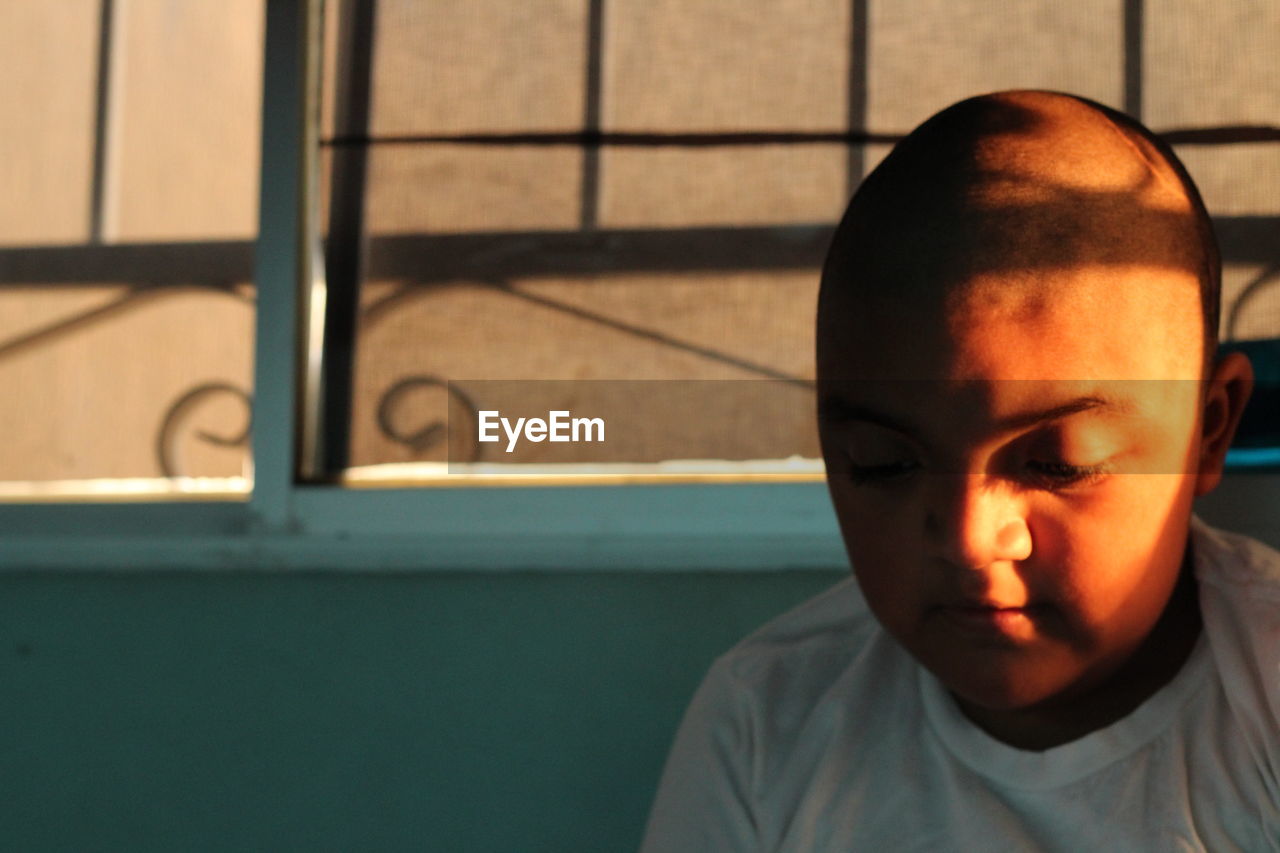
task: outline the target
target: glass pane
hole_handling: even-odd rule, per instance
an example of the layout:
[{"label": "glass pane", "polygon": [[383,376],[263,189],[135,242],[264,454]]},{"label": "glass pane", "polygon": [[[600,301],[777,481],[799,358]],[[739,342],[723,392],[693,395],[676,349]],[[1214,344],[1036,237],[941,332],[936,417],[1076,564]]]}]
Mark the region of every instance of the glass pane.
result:
[{"label": "glass pane", "polygon": [[0,6],[0,154],[6,191],[0,201],[0,429],[7,438],[0,455],[0,477],[5,495],[56,491],[68,481],[84,481],[79,488],[106,495],[115,491],[244,493],[248,487],[248,420],[254,315],[251,267],[255,231],[264,13],[262,0],[194,4],[180,0],[74,0],[47,4],[5,0]]}]

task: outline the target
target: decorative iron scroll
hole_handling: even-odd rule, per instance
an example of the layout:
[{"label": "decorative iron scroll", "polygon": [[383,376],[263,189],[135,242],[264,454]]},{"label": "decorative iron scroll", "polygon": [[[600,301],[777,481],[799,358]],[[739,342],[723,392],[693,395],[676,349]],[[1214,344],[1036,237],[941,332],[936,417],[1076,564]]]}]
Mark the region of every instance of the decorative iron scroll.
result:
[{"label": "decorative iron scroll", "polygon": [[1236,339],[1240,332],[1240,327],[1246,306],[1253,300],[1265,289],[1280,282],[1280,262],[1273,262],[1246,284],[1238,294],[1230,307],[1225,324],[1223,338],[1228,341]]},{"label": "decorative iron scroll", "polygon": [[164,477],[185,476],[181,473],[180,454],[178,448],[181,429],[204,402],[216,395],[232,395],[243,404],[246,414],[243,431],[231,436],[221,436],[199,429],[195,436],[210,444],[221,447],[239,447],[248,444],[252,425],[252,398],[250,394],[237,386],[224,382],[209,382],[197,386],[186,392],[170,405],[163,418],[157,435],[155,448],[157,463]]},{"label": "decorative iron scroll", "polygon": [[[403,378],[388,388],[382,395],[376,411],[377,424],[384,436],[411,449],[419,458],[430,450],[450,440],[450,434],[473,436],[464,445],[454,437],[454,446],[466,448],[466,459],[454,456],[454,447],[446,446],[447,461],[474,462],[480,459],[484,449],[478,440],[477,429],[479,409],[472,399],[455,384],[434,376],[420,375]],[[469,421],[464,430],[456,423],[451,431],[449,422],[436,419],[409,430],[403,429],[396,424],[396,411],[402,405],[407,393],[420,388],[444,389],[445,397],[444,408],[448,417],[452,419],[455,405],[460,405]]]}]

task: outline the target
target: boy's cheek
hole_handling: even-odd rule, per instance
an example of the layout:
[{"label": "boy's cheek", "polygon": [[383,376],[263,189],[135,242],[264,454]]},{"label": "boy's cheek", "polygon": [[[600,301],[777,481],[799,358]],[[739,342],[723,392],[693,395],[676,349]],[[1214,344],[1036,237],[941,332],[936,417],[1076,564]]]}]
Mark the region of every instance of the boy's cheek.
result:
[{"label": "boy's cheek", "polygon": [[923,591],[921,587],[928,584],[927,572],[933,563],[929,556],[923,526],[917,509],[908,504],[867,499],[860,489],[852,489],[853,495],[834,501],[840,528],[845,540],[853,570],[876,611],[878,604],[892,601],[904,603]]},{"label": "boy's cheek", "polygon": [[1058,539],[1087,539],[1110,543],[1111,548],[1122,548],[1125,541],[1133,542],[1161,535],[1169,519],[1177,516],[1182,508],[1189,504],[1194,481],[1190,475],[1179,473],[1121,473],[1113,475],[1092,489],[1054,502],[1044,501],[1037,509],[1038,526]]},{"label": "boy's cheek", "polygon": [[922,530],[922,510],[905,489],[891,493],[857,484],[845,473],[828,473],[828,486],[839,525],[851,548],[879,553],[886,551],[900,553],[918,545]]}]

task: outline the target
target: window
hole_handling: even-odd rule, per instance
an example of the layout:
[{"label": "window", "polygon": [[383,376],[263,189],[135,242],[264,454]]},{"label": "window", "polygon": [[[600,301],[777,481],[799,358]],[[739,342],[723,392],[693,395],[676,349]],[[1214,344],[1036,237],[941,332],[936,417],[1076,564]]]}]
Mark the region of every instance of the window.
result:
[{"label": "window", "polygon": [[256,226],[263,13],[262,0],[223,3],[106,2],[4,3],[4,75],[0,90],[5,192],[0,202],[0,429],[7,438],[0,455],[0,493],[12,497],[104,493],[183,495],[244,499],[249,487],[248,428],[254,312],[252,249]]},{"label": "window", "polygon": [[[1226,266],[1224,333],[1253,354],[1264,379],[1236,463],[1267,462],[1275,441],[1278,307],[1279,88],[1252,77],[1267,68],[1276,10],[1108,0],[1066,5],[794,0],[779,3],[538,0],[527,4],[345,0],[218,4],[85,2],[69,52],[72,82],[58,84],[78,130],[66,135],[30,103],[43,81],[8,88],[9,115],[39,114],[11,139],[49,214],[26,202],[5,214],[46,231],[17,231],[0,251],[6,330],[20,346],[0,350],[1,371],[41,348],[33,334],[161,284],[196,288],[186,318],[123,334],[138,364],[172,376],[127,408],[170,432],[112,425],[112,436],[151,435],[136,463],[34,471],[49,435],[15,443],[2,514],[20,560],[29,565],[481,567],[812,567],[844,561],[818,468],[812,427],[810,318],[822,251],[849,191],[901,134],[939,107],[972,92],[1019,86],[1072,90],[1135,113],[1174,143],[1203,190],[1220,232]],[[550,478],[524,476],[547,459],[488,457],[512,476],[484,479],[440,469],[475,457],[476,444],[452,447],[438,426],[523,392],[536,408],[587,395],[588,405],[625,410],[643,399],[658,415],[622,459],[572,458]],[[62,428],[79,408],[100,424],[105,404],[52,380],[59,370],[123,403],[124,376],[89,379],[98,364],[82,343],[65,365],[1,385],[38,404]],[[708,446],[674,428],[692,409],[723,436],[745,417],[758,428],[750,442],[717,448],[721,464],[652,477],[654,461],[706,457]],[[32,503],[42,479],[85,479],[81,500],[120,477],[164,481],[132,502]],[[213,168],[207,149],[261,174],[256,236],[246,224],[243,182]],[[16,51],[45,25],[29,4],[7,3]],[[1249,478],[1247,498],[1225,498],[1260,514],[1275,477]],[[59,171],[40,158],[43,139],[77,146]],[[231,144],[255,124],[261,91],[261,156]],[[225,504],[172,475],[218,477]],[[591,481],[564,476],[601,463],[626,466]],[[171,29],[210,41],[181,51]],[[235,77],[237,94],[223,103],[210,95]],[[156,74],[145,63],[190,69],[190,75]],[[254,411],[249,463],[245,404]],[[250,366],[247,335],[252,317],[256,344]],[[195,357],[205,335],[213,361]]]}]

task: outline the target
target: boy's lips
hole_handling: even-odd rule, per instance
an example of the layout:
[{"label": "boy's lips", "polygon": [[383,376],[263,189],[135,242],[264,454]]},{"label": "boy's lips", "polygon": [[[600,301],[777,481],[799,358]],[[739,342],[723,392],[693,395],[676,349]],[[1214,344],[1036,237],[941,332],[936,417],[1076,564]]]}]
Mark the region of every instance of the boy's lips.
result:
[{"label": "boy's lips", "polygon": [[983,601],[961,601],[936,607],[936,612],[949,623],[966,634],[984,638],[1000,637],[1013,638],[1028,635],[1034,628],[1034,621],[1045,609],[1043,605],[1027,604],[1013,606]]}]

